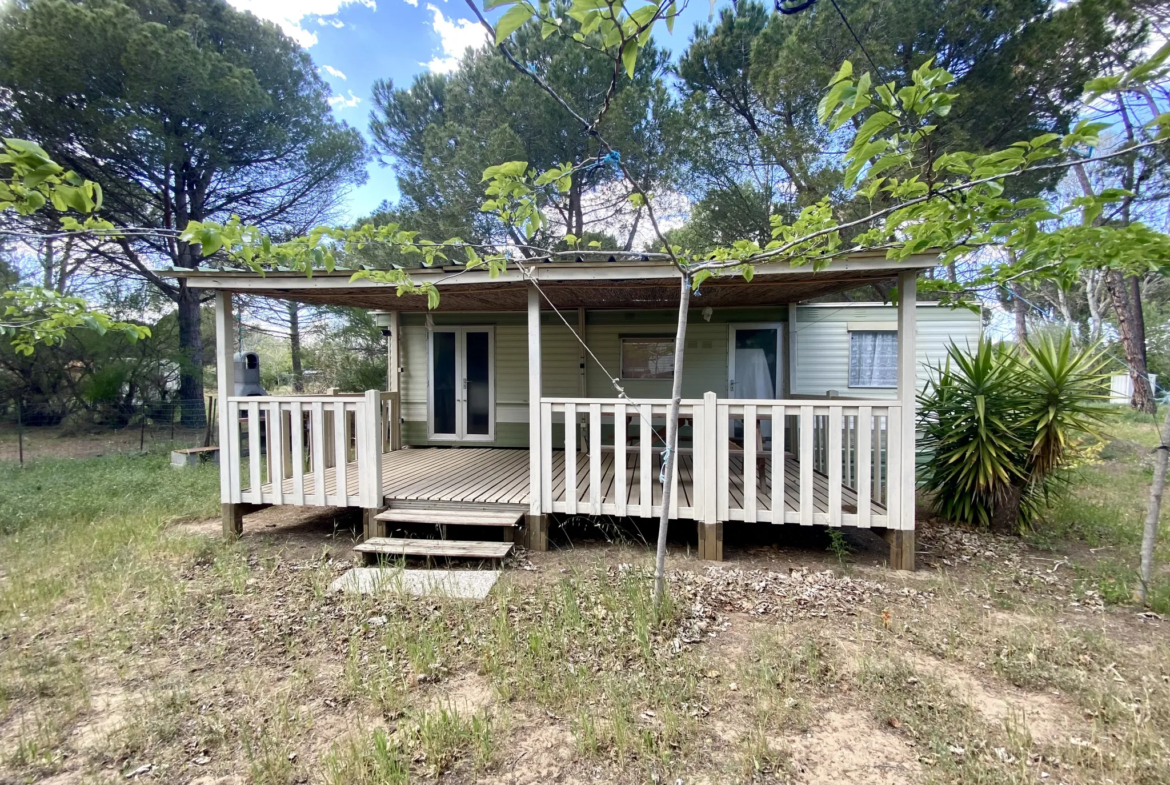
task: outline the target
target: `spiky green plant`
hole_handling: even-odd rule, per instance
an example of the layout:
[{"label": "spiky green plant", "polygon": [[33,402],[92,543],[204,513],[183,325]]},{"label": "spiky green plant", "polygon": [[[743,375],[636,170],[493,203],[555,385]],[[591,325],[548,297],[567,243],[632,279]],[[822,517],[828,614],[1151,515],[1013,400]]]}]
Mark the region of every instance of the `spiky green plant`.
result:
[{"label": "spiky green plant", "polygon": [[921,475],[923,486],[930,493],[933,512],[950,520],[1017,531],[1029,525],[1051,493],[1056,492],[1060,469],[1072,459],[1076,435],[1091,431],[1102,414],[1097,406],[1103,390],[1102,357],[1093,349],[1075,350],[1067,333],[1058,340],[1042,339],[1028,344],[1022,357],[1015,347],[983,340],[969,352],[951,344],[945,364],[936,367],[919,398],[920,447],[927,455]]}]

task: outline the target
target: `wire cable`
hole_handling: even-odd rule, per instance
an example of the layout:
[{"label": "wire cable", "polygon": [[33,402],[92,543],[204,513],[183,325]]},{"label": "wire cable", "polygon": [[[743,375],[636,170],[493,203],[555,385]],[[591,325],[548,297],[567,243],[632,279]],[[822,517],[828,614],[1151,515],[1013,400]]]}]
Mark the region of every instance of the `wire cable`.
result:
[{"label": "wire cable", "polygon": [[846,16],[838,4],[836,0],[829,0],[836,11],[846,28],[868,61],[876,76],[880,74],[880,70],[877,65],[848,20]]}]

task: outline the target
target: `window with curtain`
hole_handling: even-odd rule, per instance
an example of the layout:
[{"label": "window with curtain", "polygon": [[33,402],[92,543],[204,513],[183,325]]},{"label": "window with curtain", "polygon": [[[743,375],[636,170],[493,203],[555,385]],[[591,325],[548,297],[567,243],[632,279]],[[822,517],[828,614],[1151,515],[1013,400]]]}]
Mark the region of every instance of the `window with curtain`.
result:
[{"label": "window with curtain", "polygon": [[850,339],[849,388],[897,388],[897,331],[851,331]]}]

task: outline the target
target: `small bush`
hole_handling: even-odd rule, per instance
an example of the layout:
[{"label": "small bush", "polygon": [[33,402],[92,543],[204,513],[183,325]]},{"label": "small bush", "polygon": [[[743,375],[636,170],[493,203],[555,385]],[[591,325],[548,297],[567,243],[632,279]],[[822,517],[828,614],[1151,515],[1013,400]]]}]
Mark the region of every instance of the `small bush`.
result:
[{"label": "small bush", "polygon": [[950,345],[946,364],[937,368],[918,399],[922,437],[918,444],[930,457],[923,464],[923,485],[932,495],[933,511],[950,520],[1017,532],[1028,527],[1042,505],[1061,490],[1061,471],[1072,464],[1078,453],[1080,436],[1091,431],[1102,418],[1103,357],[1091,348],[1074,352],[1067,332],[1062,338],[1028,343],[1022,357],[1015,347],[981,340],[972,352]]}]

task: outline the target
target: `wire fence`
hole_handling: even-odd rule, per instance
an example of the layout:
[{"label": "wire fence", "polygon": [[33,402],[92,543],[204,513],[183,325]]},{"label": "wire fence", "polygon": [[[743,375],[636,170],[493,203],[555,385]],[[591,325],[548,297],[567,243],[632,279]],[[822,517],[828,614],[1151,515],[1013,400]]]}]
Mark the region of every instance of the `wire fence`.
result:
[{"label": "wire fence", "polygon": [[74,458],[208,446],[216,443],[218,434],[214,398],[192,401],[169,400],[97,405],[65,411],[34,402],[19,400],[0,401],[0,459],[24,462],[41,458]]}]

